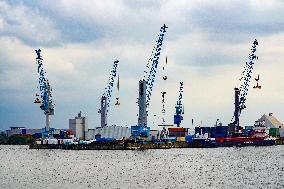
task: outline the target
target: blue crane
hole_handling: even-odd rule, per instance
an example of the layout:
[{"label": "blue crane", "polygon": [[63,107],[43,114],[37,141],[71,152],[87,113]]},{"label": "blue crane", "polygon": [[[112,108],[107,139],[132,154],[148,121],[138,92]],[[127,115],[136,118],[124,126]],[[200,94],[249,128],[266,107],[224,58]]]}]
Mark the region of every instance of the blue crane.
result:
[{"label": "blue crane", "polygon": [[183,95],[183,82],[180,82],[179,94],[177,102],[175,106],[176,112],[176,114],[174,116],[174,124],[177,124],[177,127],[179,127],[183,118],[182,114],[184,114],[184,107],[182,103]]},{"label": "blue crane", "polygon": [[[118,63],[119,61],[117,60],[115,61],[114,61],[112,69],[107,83],[107,87],[106,87],[104,92],[101,98],[101,108],[98,113],[102,114],[101,115],[101,127],[103,127],[107,126],[107,115],[108,109],[110,105],[111,99],[112,96],[115,79],[117,75]],[[118,86],[119,88],[119,84],[117,84]]]},{"label": "blue crane", "polygon": [[256,60],[258,60],[258,56],[256,54],[256,46],[258,45],[258,41],[255,39],[253,43],[251,48],[251,52],[249,55],[249,61],[245,63],[244,69],[242,72],[240,80],[241,83],[239,88],[235,88],[235,102],[234,121],[232,124],[236,125],[238,128],[239,124],[239,118],[241,114],[242,110],[246,108],[246,105],[245,105],[248,93],[250,83],[252,76],[254,65]]},{"label": "blue crane", "polygon": [[[164,24],[161,28],[158,36],[158,40],[157,40],[155,45],[153,49],[150,57],[147,63],[146,68],[144,72],[144,75],[143,80],[146,80],[146,85],[147,83],[146,90],[146,98],[147,96],[146,103],[146,107],[148,107],[150,102],[151,96],[152,93],[155,80],[157,69],[162,48],[164,37],[165,34],[168,27]],[[151,64],[151,69],[150,66],[150,62]]]},{"label": "blue crane", "polygon": [[144,75],[142,80],[139,81],[139,96],[138,101],[139,111],[138,120],[138,124],[137,126],[133,126],[131,127],[132,135],[136,137],[137,136],[148,136],[149,134],[150,129],[147,125],[147,119],[148,113],[147,109],[150,103],[152,93],[156,75],[158,65],[161,53],[164,37],[166,30],[168,27],[164,24],[160,29],[159,35],[155,45],[150,56],[149,60],[147,61],[146,68],[144,71]]},{"label": "blue crane", "polygon": [[[34,102],[35,103],[39,103],[41,108],[46,116],[45,134],[46,138],[49,134],[50,130],[50,115],[54,115],[54,105],[52,97],[52,89],[45,75],[47,73],[44,71],[43,64],[43,59],[41,55],[41,49],[37,49],[39,50],[35,50],[37,57],[36,56],[37,71],[39,75],[39,85],[40,95],[36,93],[36,98]],[[40,96],[41,99],[41,101],[38,97]]]}]

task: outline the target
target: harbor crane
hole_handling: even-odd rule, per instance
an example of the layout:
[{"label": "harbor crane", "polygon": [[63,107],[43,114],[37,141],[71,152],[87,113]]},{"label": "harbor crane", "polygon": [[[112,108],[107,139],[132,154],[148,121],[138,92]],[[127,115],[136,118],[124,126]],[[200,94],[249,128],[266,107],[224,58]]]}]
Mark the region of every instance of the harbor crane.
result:
[{"label": "harbor crane", "polygon": [[234,88],[235,92],[235,106],[234,115],[233,117],[234,121],[230,124],[229,125],[229,133],[233,134],[237,133],[240,128],[239,123],[239,119],[242,112],[246,107],[245,103],[247,98],[249,87],[252,75],[255,62],[258,60],[258,56],[256,54],[256,46],[258,45],[258,41],[255,39],[253,43],[251,48],[251,52],[249,55],[249,61],[245,63],[244,69],[241,75],[241,79],[240,80],[241,84],[239,88]]},{"label": "harbor crane", "polygon": [[[44,134],[44,137],[49,137],[50,131],[50,115],[54,115],[54,108],[55,106],[53,102],[52,95],[52,89],[45,75],[46,73],[44,70],[43,63],[43,59],[41,53],[41,49],[37,49],[39,50],[35,50],[37,57],[36,56],[37,71],[39,75],[39,87],[40,95],[38,94],[36,94],[36,98],[34,102],[35,103],[40,104],[40,108],[43,110],[46,117],[46,122]],[[39,98],[40,96],[41,100]]]},{"label": "harbor crane", "polygon": [[176,114],[174,116],[174,124],[176,124],[178,128],[179,126],[180,128],[181,121],[183,120],[183,116],[182,116],[184,113],[184,107],[182,103],[183,95],[183,84],[185,83],[181,82],[180,83],[179,94],[177,102],[175,106],[176,112]]},{"label": "harbor crane", "polygon": [[146,137],[148,136],[150,131],[150,127],[148,127],[147,120],[148,113],[147,108],[149,107],[154,84],[158,65],[161,53],[164,37],[166,30],[168,27],[164,24],[160,29],[159,36],[158,34],[158,39],[153,49],[149,59],[146,65],[146,69],[144,70],[144,74],[143,79],[139,81],[139,91],[138,104],[139,108],[138,121],[138,125],[136,126],[132,126],[131,129],[132,135],[136,137],[138,136],[142,136]]},{"label": "harbor crane", "polygon": [[[107,83],[107,87],[106,87],[104,92],[101,98],[101,107],[98,112],[99,113],[101,114],[101,127],[106,127],[107,125],[107,117],[108,109],[110,106],[111,98],[112,96],[115,79],[117,76],[118,65],[119,61],[117,60],[115,61],[114,61],[112,69]],[[118,98],[116,98],[117,102],[116,101],[116,105],[118,105],[120,104],[118,100],[120,99]],[[119,79],[117,85],[119,91]]]}]

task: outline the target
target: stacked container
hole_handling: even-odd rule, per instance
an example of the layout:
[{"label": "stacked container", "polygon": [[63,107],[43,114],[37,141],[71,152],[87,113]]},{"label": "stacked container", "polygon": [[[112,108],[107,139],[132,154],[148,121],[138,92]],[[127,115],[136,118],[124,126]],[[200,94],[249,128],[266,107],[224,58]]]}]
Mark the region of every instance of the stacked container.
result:
[{"label": "stacked container", "polygon": [[280,135],[279,128],[270,128],[269,131],[269,135],[273,137],[280,137]]},{"label": "stacked container", "polygon": [[217,127],[212,127],[211,130],[211,137],[214,138],[226,138],[228,135],[228,127],[226,126],[215,126]]}]

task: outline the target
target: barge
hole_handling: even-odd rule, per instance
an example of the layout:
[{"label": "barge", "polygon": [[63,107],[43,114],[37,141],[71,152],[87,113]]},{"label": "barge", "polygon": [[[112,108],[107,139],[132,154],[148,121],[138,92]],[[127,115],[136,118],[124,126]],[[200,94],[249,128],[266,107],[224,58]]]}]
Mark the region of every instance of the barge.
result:
[{"label": "barge", "polygon": [[204,139],[200,139],[196,138],[191,141],[174,141],[176,142],[168,141],[140,141],[140,142],[128,140],[101,141],[94,141],[90,143],[86,144],[82,143],[64,144],[32,144],[28,147],[31,149],[53,149],[76,150],[133,150],[156,149],[160,149],[183,148],[206,148],[229,147],[233,147],[256,146],[262,146],[283,145],[284,142],[283,139],[264,138],[250,137],[236,137],[234,138],[218,138],[214,139],[212,138]]}]

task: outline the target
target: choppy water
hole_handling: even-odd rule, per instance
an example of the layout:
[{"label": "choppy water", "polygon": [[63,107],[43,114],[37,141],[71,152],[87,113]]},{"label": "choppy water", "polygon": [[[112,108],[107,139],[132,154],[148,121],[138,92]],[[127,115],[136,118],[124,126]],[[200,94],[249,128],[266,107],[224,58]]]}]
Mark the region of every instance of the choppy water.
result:
[{"label": "choppy water", "polygon": [[210,149],[177,149],[157,150],[135,151],[79,151],[57,150],[29,150],[27,146],[0,146],[0,188],[9,188],[13,189],[18,188],[77,188],[178,188],[268,188],[284,188],[284,146],[260,147],[226,148]]}]

